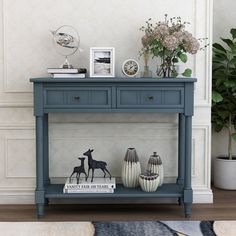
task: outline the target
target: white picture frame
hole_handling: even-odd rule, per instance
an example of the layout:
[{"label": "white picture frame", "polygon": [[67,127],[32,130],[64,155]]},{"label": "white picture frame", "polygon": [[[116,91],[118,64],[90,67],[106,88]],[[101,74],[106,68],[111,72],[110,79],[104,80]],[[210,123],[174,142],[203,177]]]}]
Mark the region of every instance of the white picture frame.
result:
[{"label": "white picture frame", "polygon": [[91,47],[90,50],[90,77],[115,77],[115,48],[113,47]]}]

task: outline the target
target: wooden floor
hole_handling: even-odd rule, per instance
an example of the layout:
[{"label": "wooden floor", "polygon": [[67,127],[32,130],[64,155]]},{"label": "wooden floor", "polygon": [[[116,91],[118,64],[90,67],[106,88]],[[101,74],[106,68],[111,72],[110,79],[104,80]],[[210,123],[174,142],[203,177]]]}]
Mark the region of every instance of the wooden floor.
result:
[{"label": "wooden floor", "polygon": [[[182,207],[175,204],[157,204],[153,205],[147,204],[104,205],[70,205],[50,205],[46,207],[45,218],[38,220],[36,217],[34,205],[0,205],[0,221],[113,221],[142,220],[185,220]],[[214,204],[195,204],[194,203],[192,217],[186,220],[236,220],[236,191],[226,191],[217,189],[213,189],[214,197]]]}]

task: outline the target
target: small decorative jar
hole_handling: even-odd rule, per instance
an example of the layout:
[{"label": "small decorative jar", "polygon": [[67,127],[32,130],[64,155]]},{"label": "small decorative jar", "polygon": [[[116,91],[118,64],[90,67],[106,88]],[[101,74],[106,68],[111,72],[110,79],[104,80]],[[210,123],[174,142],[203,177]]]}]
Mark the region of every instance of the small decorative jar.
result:
[{"label": "small decorative jar", "polygon": [[139,177],[139,182],[142,190],[146,192],[155,192],[157,189],[158,188],[160,179],[158,174],[156,174],[148,172],[147,174],[141,174]]},{"label": "small decorative jar", "polygon": [[159,185],[160,187],[163,183],[164,179],[164,171],[162,161],[160,156],[155,152],[150,156],[147,167],[147,172],[152,172],[150,173],[158,174],[159,176]]},{"label": "small decorative jar", "polygon": [[139,176],[141,173],[141,168],[138,156],[136,151],[135,148],[128,148],[126,152],[122,169],[122,176],[121,174],[123,185],[128,188],[133,188],[138,187],[139,183]]}]

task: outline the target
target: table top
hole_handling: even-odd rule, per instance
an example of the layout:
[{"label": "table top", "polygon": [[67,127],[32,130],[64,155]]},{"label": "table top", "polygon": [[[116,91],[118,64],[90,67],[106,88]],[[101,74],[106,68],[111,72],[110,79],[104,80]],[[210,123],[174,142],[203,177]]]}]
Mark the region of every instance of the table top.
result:
[{"label": "table top", "polygon": [[56,83],[64,83],[68,82],[79,83],[85,83],[83,82],[90,83],[98,82],[101,83],[107,83],[109,82],[116,83],[142,83],[184,83],[188,82],[191,83],[195,82],[198,80],[195,78],[130,78],[124,77],[104,78],[60,78],[44,77],[40,77],[38,78],[32,78],[31,77],[30,82],[37,82]]}]

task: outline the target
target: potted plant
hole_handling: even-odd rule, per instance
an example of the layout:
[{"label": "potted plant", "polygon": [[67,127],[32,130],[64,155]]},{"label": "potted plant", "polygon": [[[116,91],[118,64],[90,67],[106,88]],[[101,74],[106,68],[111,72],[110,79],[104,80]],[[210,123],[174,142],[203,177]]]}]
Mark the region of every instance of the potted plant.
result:
[{"label": "potted plant", "polygon": [[219,43],[213,43],[213,71],[212,90],[213,88],[212,97],[212,121],[213,127],[216,132],[220,132],[225,127],[228,131],[228,152],[227,156],[220,156],[215,159],[214,164],[214,185],[219,188],[231,190],[236,190],[236,156],[233,156],[232,151],[232,144],[233,140],[236,141],[236,72],[236,28],[230,30],[231,36],[229,39],[221,38],[223,45]]}]

